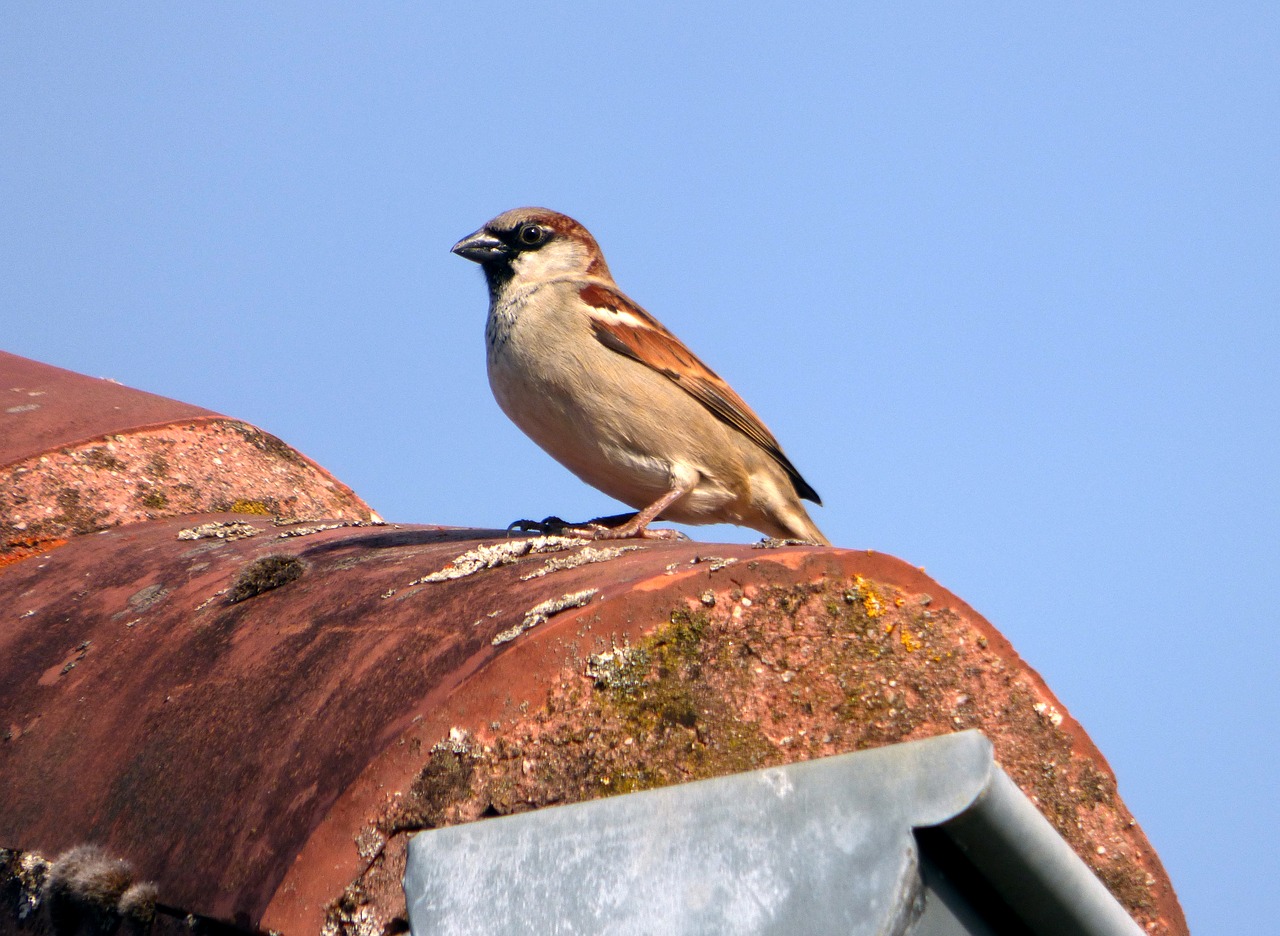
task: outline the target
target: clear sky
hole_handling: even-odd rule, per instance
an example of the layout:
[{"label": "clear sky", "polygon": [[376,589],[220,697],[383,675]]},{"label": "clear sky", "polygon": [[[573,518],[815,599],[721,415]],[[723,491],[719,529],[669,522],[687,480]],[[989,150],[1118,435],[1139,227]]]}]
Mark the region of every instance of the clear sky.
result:
[{"label": "clear sky", "polygon": [[[1280,7],[1273,3],[644,3],[494,3],[6,4],[0,10],[0,348],[245,418],[315,457],[393,521],[502,526],[520,517],[586,517],[622,509],[541,454],[495,407],[484,375],[482,274],[447,248],[504,208],[536,203],[572,214],[594,231],[622,288],[674,330],[754,406],[826,503],[813,517],[838,545],[887,551],[926,569],[998,625],[1089,731],[1117,772],[1121,792],[1163,858],[1196,933],[1270,934],[1280,913],[1276,761],[1280,655],[1275,589],[1280,558],[1280,315]],[[754,540],[752,532],[716,527],[692,531],[697,538]]]}]

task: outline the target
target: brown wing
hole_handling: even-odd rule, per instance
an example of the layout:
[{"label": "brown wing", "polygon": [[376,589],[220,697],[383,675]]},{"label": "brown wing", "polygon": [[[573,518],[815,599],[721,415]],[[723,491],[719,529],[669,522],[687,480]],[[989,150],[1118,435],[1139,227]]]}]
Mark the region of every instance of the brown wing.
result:
[{"label": "brown wing", "polygon": [[606,313],[592,320],[592,326],[597,339],[608,348],[642,363],[669,378],[703,405],[718,418],[759,445],[787,472],[799,496],[820,504],[819,496],[803,478],[782,451],[777,441],[759,418],[728,384],[694,355],[685,345],[652,316],[615,288],[595,283],[580,287],[579,294],[584,302]]}]

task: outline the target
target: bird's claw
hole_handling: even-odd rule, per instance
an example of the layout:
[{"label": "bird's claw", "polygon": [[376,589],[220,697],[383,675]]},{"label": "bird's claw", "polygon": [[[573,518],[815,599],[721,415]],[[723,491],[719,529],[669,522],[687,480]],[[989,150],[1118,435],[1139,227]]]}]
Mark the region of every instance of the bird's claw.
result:
[{"label": "bird's claw", "polygon": [[507,528],[507,532],[530,533],[541,535],[555,535],[566,534],[570,527],[567,522],[557,516],[550,516],[541,521],[522,519],[511,523]]}]

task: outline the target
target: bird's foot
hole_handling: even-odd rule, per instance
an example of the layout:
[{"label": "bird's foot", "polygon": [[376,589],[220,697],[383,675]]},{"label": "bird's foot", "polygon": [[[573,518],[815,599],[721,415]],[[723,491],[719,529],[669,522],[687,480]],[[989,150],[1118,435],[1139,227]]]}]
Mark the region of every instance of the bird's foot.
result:
[{"label": "bird's foot", "polygon": [[563,535],[578,536],[594,540],[617,540],[633,538],[672,541],[689,540],[684,533],[674,529],[645,527],[636,529],[631,523],[616,527],[594,522],[565,529]]},{"label": "bird's foot", "polygon": [[674,529],[655,529],[640,525],[637,513],[632,513],[598,518],[582,523],[570,523],[556,516],[550,516],[541,521],[527,520],[518,520],[508,526],[508,532],[578,537],[593,540],[627,539],[636,538],[671,541],[688,540],[688,536]]},{"label": "bird's foot", "polygon": [[649,518],[643,516],[644,512],[623,514],[596,518],[584,524],[580,524],[567,535],[581,535],[596,539],[621,539],[636,538],[671,541],[688,540],[687,536],[679,531],[671,529],[655,529],[648,526]]}]

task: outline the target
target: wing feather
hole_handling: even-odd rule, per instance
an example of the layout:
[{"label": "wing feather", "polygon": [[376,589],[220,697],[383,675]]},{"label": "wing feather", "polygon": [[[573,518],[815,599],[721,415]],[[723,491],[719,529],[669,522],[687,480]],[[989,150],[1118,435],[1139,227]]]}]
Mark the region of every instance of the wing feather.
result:
[{"label": "wing feather", "polygon": [[759,418],[734,390],[656,319],[614,287],[591,282],[581,287],[578,294],[585,302],[602,313],[592,318],[592,327],[597,339],[608,348],[642,363],[670,379],[722,421],[760,446],[786,471],[800,497],[821,504],[818,494],[802,477],[783,452],[778,442]]}]

